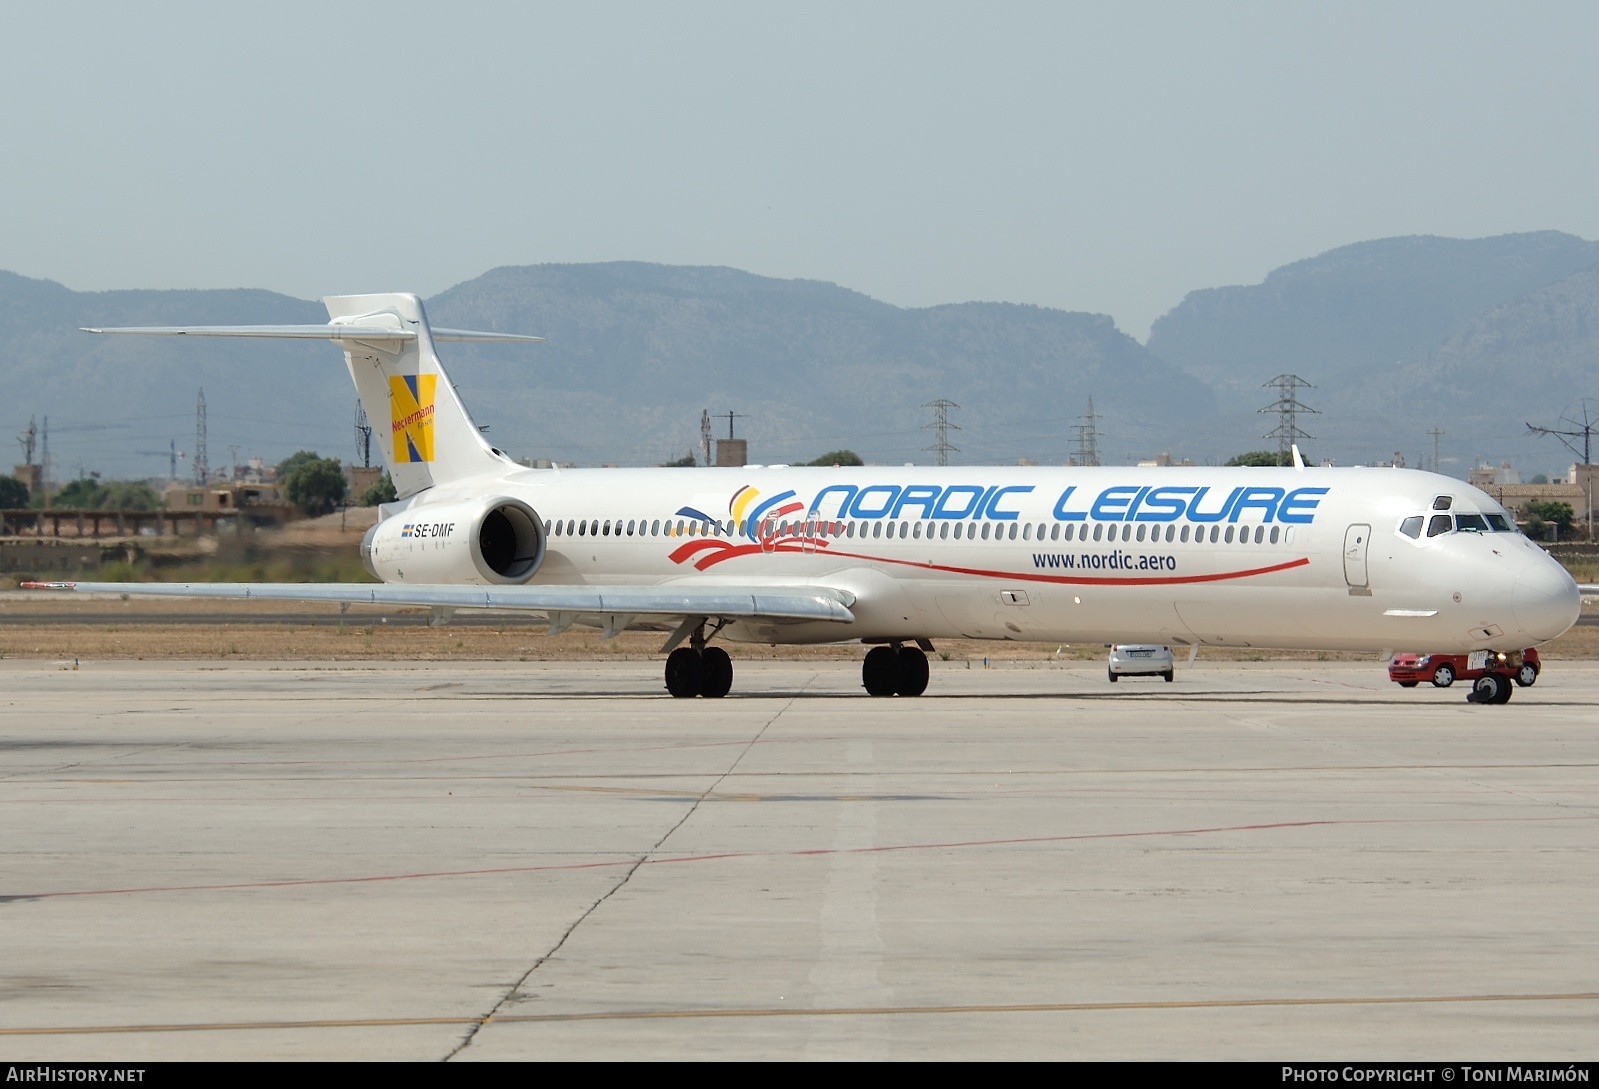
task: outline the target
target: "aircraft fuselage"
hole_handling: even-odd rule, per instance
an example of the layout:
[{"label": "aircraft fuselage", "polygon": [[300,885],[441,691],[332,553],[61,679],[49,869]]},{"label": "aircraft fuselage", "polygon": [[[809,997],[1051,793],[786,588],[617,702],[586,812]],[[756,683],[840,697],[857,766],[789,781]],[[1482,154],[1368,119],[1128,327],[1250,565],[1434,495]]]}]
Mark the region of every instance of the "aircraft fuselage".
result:
[{"label": "aircraft fuselage", "polygon": [[[545,555],[527,585],[816,585],[852,595],[853,625],[738,620],[722,633],[730,640],[787,643],[961,638],[1068,642],[1101,641],[1369,651],[1398,648],[1515,650],[1554,638],[1574,621],[1579,600],[1569,574],[1514,527],[1501,507],[1480,490],[1435,474],[1380,468],[750,468],[519,470],[434,488],[411,501],[390,505],[371,543],[380,576],[403,584],[407,565],[437,582],[426,553],[447,552],[469,527],[428,518],[429,511],[492,494],[514,497],[536,511],[545,534]],[[466,570],[458,582],[482,581]]]}]

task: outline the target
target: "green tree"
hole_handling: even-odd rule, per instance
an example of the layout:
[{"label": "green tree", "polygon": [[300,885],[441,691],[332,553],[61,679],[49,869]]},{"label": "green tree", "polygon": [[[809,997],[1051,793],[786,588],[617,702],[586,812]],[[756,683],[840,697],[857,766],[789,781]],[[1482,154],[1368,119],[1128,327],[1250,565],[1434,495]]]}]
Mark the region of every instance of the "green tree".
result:
[{"label": "green tree", "polygon": [[[329,513],[347,497],[348,485],[341,465],[336,459],[313,456],[309,459],[301,459],[291,469],[286,478],[280,478],[286,498],[310,517]],[[297,453],[290,461],[300,457]]]},{"label": "green tree", "polygon": [[1241,466],[1264,467],[1285,466],[1292,463],[1288,460],[1279,460],[1279,455],[1277,451],[1253,451],[1235,456],[1223,464],[1230,467]]},{"label": "green tree", "polygon": [[111,509],[149,511],[158,509],[164,503],[161,497],[145,483],[132,481],[109,481],[102,484],[97,504],[103,509]]},{"label": "green tree", "polygon": [[156,510],[161,504],[161,498],[143,482],[121,481],[104,481],[92,476],[72,481],[62,487],[52,498],[52,506],[64,508],[110,510]]},{"label": "green tree", "polygon": [[276,478],[279,483],[285,483],[290,475],[303,464],[313,461],[322,460],[314,451],[300,450],[277,465]]},{"label": "green tree", "polygon": [[91,477],[83,477],[65,484],[52,496],[52,505],[59,508],[86,509],[94,509],[99,507],[99,499],[102,491],[99,481]]},{"label": "green tree", "polygon": [[691,450],[682,457],[665,463],[661,463],[659,467],[694,467],[698,464],[694,454]]},{"label": "green tree", "polygon": [[359,499],[360,506],[369,507],[396,501],[397,493],[392,481],[388,474],[384,473],[379,480],[368,488]]},{"label": "green tree", "polygon": [[859,455],[852,451],[845,449],[829,452],[806,464],[810,466],[820,466],[824,467],[839,466],[864,466],[864,462]]},{"label": "green tree", "polygon": [[1529,528],[1535,533],[1545,525],[1552,524],[1556,526],[1559,534],[1564,535],[1569,533],[1574,516],[1574,510],[1569,503],[1551,500],[1530,501],[1525,507],[1529,517]]},{"label": "green tree", "polygon": [[28,506],[29,494],[26,486],[19,480],[11,476],[0,475],[0,509],[23,509]]}]

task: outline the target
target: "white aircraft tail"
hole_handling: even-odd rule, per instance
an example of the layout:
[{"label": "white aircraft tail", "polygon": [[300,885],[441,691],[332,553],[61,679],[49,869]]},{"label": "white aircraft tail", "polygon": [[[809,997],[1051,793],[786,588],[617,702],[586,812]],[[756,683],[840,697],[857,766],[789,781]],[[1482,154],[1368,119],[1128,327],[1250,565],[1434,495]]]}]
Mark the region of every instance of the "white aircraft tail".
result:
[{"label": "white aircraft tail", "polygon": [[440,484],[503,469],[506,461],[490,447],[460,401],[435,352],[434,341],[537,342],[543,338],[508,334],[430,328],[420,298],[409,293],[325,297],[330,319],[328,325],[276,326],[164,327],[86,329],[93,333],[327,339],[343,348],[349,371],[367,416],[381,436],[380,451],[401,499]]},{"label": "white aircraft tail", "polygon": [[[380,438],[381,453],[400,498],[439,484],[486,473],[505,466],[503,460],[493,452],[458,397],[436,353],[421,299],[408,293],[324,297],[331,324],[348,332],[338,339],[362,405]],[[415,334],[401,339],[384,339],[382,333],[395,331]],[[375,335],[368,339],[359,334],[370,328]]]}]

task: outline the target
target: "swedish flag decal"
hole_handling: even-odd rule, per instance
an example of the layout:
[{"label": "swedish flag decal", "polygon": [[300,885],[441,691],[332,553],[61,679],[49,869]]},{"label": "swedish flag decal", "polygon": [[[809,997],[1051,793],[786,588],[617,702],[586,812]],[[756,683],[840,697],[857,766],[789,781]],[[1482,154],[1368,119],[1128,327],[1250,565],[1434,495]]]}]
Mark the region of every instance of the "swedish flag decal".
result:
[{"label": "swedish flag decal", "polygon": [[434,423],[436,375],[390,376],[391,420],[395,463],[433,462],[434,458]]}]

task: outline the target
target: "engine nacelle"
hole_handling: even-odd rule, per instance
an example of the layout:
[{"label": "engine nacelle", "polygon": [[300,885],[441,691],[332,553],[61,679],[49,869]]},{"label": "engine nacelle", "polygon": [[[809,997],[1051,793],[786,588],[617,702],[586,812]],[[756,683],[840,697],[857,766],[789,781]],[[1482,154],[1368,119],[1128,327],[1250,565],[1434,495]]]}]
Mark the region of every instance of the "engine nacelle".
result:
[{"label": "engine nacelle", "polygon": [[521,584],[529,580],[541,565],[547,546],[542,520],[530,506],[517,499],[502,496],[482,500],[421,506],[387,518],[368,530],[361,544],[361,559],[368,573],[386,582],[458,584]]}]

